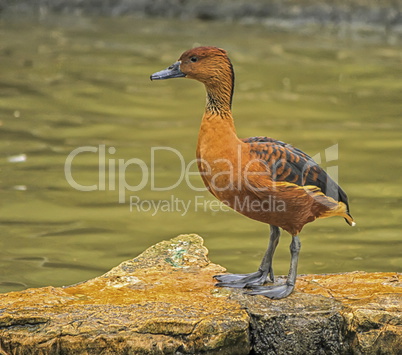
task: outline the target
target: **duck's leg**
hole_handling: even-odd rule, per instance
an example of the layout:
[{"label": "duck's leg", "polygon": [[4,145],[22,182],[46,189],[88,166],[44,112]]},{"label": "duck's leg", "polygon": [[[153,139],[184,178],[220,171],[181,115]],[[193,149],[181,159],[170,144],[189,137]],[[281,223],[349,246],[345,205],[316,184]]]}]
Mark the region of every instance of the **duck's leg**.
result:
[{"label": "duck's leg", "polygon": [[274,276],[272,266],[272,261],[275,250],[278,244],[280,235],[280,231],[278,227],[271,225],[270,235],[270,239],[269,243],[268,248],[263,258],[259,268],[257,272],[246,274],[233,274],[217,275],[213,277],[219,281],[216,286],[224,287],[228,287],[241,288],[246,287],[263,285],[267,280],[268,275],[269,277],[269,281],[274,283]]},{"label": "duck's leg", "polygon": [[292,292],[295,286],[296,281],[298,260],[299,252],[301,247],[301,243],[298,236],[293,236],[292,241],[290,245],[291,259],[290,267],[288,277],[286,283],[283,285],[265,286],[253,286],[252,291],[247,294],[254,295],[262,295],[274,299],[278,299],[286,297]]}]

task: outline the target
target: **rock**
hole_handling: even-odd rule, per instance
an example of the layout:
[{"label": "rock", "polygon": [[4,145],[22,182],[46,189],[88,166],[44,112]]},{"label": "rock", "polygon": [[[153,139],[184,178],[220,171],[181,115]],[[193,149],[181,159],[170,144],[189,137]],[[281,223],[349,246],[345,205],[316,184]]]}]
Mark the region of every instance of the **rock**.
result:
[{"label": "rock", "polygon": [[252,348],[256,354],[378,354],[402,354],[402,281],[399,273],[378,273],[352,272],[343,274],[317,275],[302,275],[297,278],[296,291],[286,299],[274,301],[259,296],[253,298],[237,292],[232,298],[238,300],[242,306],[246,308],[250,316],[250,341]]},{"label": "rock", "polygon": [[340,303],[333,299],[307,294],[299,293],[283,300],[272,301],[262,297],[251,297],[242,295],[236,299],[246,308],[250,316],[250,340],[253,349],[256,354],[342,354],[346,353],[347,345],[343,343],[342,329],[344,325],[344,321],[341,312],[342,307]]},{"label": "rock", "polygon": [[0,354],[202,354],[274,354],[395,354],[402,351],[402,284],[398,273],[374,273],[356,272],[344,274],[299,276],[296,291],[288,298],[274,301],[261,296],[250,296],[237,289],[215,288],[212,276],[226,269],[210,262],[202,238],[196,235],[182,235],[156,244],[134,259],[124,262],[100,277],[75,285],[60,288],[48,287],[0,294]]},{"label": "rock", "polygon": [[342,304],[341,314],[345,321],[344,337],[355,354],[402,354],[402,281],[398,273],[376,273],[352,272],[352,273],[332,275],[311,275],[303,278],[300,289],[306,292],[332,297]]},{"label": "rock", "polygon": [[250,320],[247,313],[237,302],[229,300],[229,294],[224,290],[216,290],[211,276],[224,272],[223,268],[210,262],[201,237],[194,235],[183,235],[168,241],[160,242],[132,260],[124,262],[104,275],[83,283],[63,288],[47,287],[0,295],[0,354],[194,354],[198,353],[213,354],[248,354],[250,349],[248,330]]}]

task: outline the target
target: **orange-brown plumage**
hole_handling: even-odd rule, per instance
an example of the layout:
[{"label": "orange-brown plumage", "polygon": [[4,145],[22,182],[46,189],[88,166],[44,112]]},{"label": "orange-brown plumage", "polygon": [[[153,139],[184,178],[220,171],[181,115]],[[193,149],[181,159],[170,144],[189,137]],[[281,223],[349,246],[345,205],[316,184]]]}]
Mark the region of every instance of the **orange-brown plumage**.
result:
[{"label": "orange-brown plumage", "polygon": [[[226,51],[215,47],[198,47],[184,52],[177,62],[166,70],[153,74],[150,79],[162,79],[181,76],[198,80],[204,84],[207,92],[207,102],[198,137],[197,154],[199,171],[206,186],[214,196],[245,216],[271,225],[271,242],[260,268],[263,272],[263,276],[258,276],[224,275],[217,277],[222,286],[240,287],[260,285],[269,272],[273,279],[271,261],[279,237],[278,226],[293,235],[292,249],[292,264],[288,279],[295,278],[298,251],[300,244],[297,236],[305,224],[320,218],[335,216],[342,216],[351,225],[355,224],[349,212],[347,196],[341,188],[306,154],[288,144],[266,137],[255,137],[241,140],[237,136],[231,110],[234,81],[234,72]],[[286,297],[294,287],[290,281],[286,290],[277,291],[278,285],[270,291],[253,292],[275,298]],[[238,281],[251,278],[251,282]]]}]

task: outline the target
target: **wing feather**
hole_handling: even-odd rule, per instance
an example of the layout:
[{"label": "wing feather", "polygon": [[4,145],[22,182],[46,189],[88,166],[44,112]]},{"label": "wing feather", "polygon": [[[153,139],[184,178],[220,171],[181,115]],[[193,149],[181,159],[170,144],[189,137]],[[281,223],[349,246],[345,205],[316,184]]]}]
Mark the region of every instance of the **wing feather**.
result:
[{"label": "wing feather", "polygon": [[250,152],[259,159],[263,160],[264,164],[268,165],[271,172],[271,177],[273,181],[284,182],[301,186],[314,185],[325,195],[345,204],[349,214],[349,208],[347,195],[337,183],[308,155],[299,149],[281,141],[273,139],[269,137],[252,137],[241,140],[250,144]]}]

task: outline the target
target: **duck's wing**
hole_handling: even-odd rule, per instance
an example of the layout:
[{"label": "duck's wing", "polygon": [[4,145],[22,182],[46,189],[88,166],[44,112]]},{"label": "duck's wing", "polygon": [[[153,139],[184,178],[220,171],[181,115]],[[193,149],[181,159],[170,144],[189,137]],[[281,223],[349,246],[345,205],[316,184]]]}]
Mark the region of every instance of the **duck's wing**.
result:
[{"label": "duck's wing", "polygon": [[250,153],[258,159],[263,161],[264,165],[268,168],[271,174],[271,179],[276,182],[283,182],[299,186],[314,186],[320,190],[323,194],[339,202],[343,202],[347,208],[347,212],[349,215],[349,207],[347,195],[342,189],[309,155],[287,143],[267,137],[254,137],[250,138],[242,139],[243,142],[250,144]]}]

